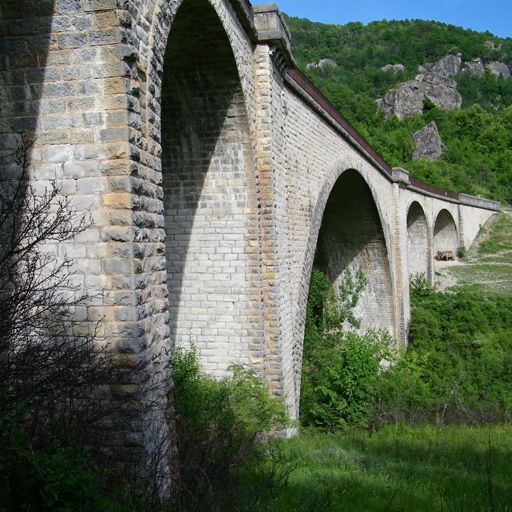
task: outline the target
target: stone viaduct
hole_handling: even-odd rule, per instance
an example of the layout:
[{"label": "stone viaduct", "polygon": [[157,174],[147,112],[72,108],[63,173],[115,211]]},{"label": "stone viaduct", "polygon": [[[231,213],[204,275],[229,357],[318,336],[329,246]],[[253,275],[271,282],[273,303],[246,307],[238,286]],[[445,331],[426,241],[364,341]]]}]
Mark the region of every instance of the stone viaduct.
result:
[{"label": "stone viaduct", "polygon": [[[48,244],[48,252],[75,260],[74,284],[84,289],[102,293],[75,313],[84,326],[100,324],[100,334],[121,356],[135,361],[149,359],[181,340],[194,339],[207,370],[221,374],[232,361],[251,364],[277,394],[286,395],[292,414],[297,415],[306,300],[316,247],[320,263],[335,283],[346,269],[362,268],[369,282],[358,311],[365,327],[387,328],[398,341],[405,344],[409,312],[409,276],[420,271],[433,278],[433,251],[471,245],[481,225],[498,209],[499,204],[430,187],[409,177],[406,170],[390,167],[295,67],[288,30],[275,3],[253,6],[246,0],[2,0],[0,7],[0,143],[3,154],[16,147],[19,131],[34,134],[37,142],[30,154],[30,172],[36,191],[56,181],[63,195],[72,196],[76,212],[90,212],[94,224],[71,243]],[[4,177],[17,171],[9,164],[2,169]]]}]

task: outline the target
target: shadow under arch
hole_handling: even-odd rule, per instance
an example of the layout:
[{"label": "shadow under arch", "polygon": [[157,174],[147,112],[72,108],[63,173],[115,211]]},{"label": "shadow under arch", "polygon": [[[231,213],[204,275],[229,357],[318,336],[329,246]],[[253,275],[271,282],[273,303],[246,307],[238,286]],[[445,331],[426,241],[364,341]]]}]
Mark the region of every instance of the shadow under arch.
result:
[{"label": "shadow under arch", "polygon": [[424,274],[427,279],[431,280],[431,269],[429,252],[430,248],[429,239],[430,241],[428,222],[423,208],[418,201],[413,201],[409,208],[407,216],[407,266],[410,278],[418,274]]},{"label": "shadow under arch", "polygon": [[316,249],[319,245],[319,264],[335,283],[342,275],[344,269],[349,268],[353,274],[361,267],[368,280],[368,285],[360,300],[360,306],[355,315],[361,319],[361,330],[372,328],[387,328],[392,336],[397,336],[397,329],[392,274],[388,254],[388,242],[384,233],[381,208],[375,193],[365,179],[362,172],[352,167],[350,162],[339,161],[332,169],[331,175],[326,179],[317,197],[317,201],[310,218],[310,228],[301,269],[301,278],[296,295],[296,312],[294,324],[295,348],[297,364],[295,371],[295,385],[296,413],[298,418],[300,393],[302,350],[309,285]]},{"label": "shadow under arch", "polygon": [[221,375],[232,361],[248,362],[261,340],[263,329],[261,293],[260,253],[253,244],[259,244],[257,190],[249,122],[238,70],[231,45],[224,28],[215,10],[207,0],[184,0],[178,10],[168,38],[163,69],[161,104],[161,128],[164,217],[166,236],[167,287],[169,292],[171,343],[193,336],[205,369]]},{"label": "shadow under arch", "polygon": [[340,284],[347,270],[354,274],[361,269],[367,280],[367,285],[361,296],[355,311],[356,317],[361,318],[361,332],[373,328],[388,329],[393,336],[395,332],[395,319],[392,281],[387,246],[380,216],[370,188],[360,173],[354,170],[347,170],[339,177],[331,191],[324,210],[317,243],[318,257],[320,269],[327,275],[332,283],[336,285]]},{"label": "shadow under arch", "polygon": [[451,213],[447,209],[442,209],[438,214],[435,221],[434,230],[434,254],[438,251],[453,251],[456,255],[459,245],[459,238],[456,224]]}]

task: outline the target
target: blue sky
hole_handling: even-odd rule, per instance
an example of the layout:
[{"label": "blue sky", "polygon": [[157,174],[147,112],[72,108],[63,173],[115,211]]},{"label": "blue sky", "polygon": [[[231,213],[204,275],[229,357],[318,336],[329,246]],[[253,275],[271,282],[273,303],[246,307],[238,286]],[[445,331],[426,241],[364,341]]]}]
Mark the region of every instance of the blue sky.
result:
[{"label": "blue sky", "polygon": [[[372,21],[385,19],[389,20],[418,19],[438,21],[482,32],[488,31],[499,37],[512,37],[512,0],[280,0],[276,2],[281,10],[289,15],[326,23],[344,24],[353,21],[359,21],[365,24]],[[269,1],[250,0],[253,5],[265,3]]]}]

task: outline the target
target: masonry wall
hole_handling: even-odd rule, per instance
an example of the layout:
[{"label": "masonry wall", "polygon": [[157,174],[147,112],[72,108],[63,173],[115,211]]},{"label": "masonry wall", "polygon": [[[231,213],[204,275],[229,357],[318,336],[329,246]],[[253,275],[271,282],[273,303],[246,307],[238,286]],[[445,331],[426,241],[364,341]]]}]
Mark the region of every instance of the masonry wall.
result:
[{"label": "masonry wall", "polygon": [[[221,377],[231,362],[255,364],[261,359],[263,323],[258,197],[250,128],[238,71],[230,43],[214,9],[206,2],[187,1],[180,9],[173,24],[165,55],[162,91],[162,152],[163,202],[166,230],[167,283],[169,292],[171,343],[187,344],[192,339],[199,350],[205,370]],[[200,6],[201,17],[196,16]]]},{"label": "masonry wall", "polygon": [[[370,163],[356,154],[350,144],[345,140],[285,82],[277,61],[269,54],[266,61],[272,76],[271,108],[273,135],[272,160],[278,180],[274,197],[274,207],[278,213],[275,225],[275,238],[280,258],[275,264],[278,287],[275,293],[282,293],[279,321],[281,331],[280,342],[282,380],[279,384],[294,405],[298,407],[304,322],[308,289],[314,254],[326,205],[338,179],[340,180],[340,194],[342,203],[349,197],[358,197],[362,193],[371,212],[368,222],[369,227],[357,226],[355,220],[362,209],[351,210],[351,206],[334,207],[334,211],[327,223],[335,232],[344,233],[344,237],[336,236],[338,242],[326,247],[326,257],[332,261],[333,272],[339,277],[342,269],[348,266],[348,261],[353,259],[352,268],[363,266],[369,277],[369,285],[362,299],[361,316],[366,327],[387,327],[394,334],[402,331],[397,324],[395,275],[397,270],[389,264],[394,252],[393,228],[395,223],[391,180],[376,171]],[[345,172],[353,175],[354,179],[342,179]],[[377,314],[378,305],[385,314]],[[339,209],[339,220],[335,217]]]},{"label": "masonry wall", "polygon": [[[260,40],[243,2],[235,0],[4,0],[0,6],[0,102],[0,150],[3,154],[17,146],[16,131],[30,132],[37,140],[29,161],[34,185],[39,191],[55,180],[64,195],[73,196],[77,215],[90,213],[93,225],[72,243],[47,246],[57,257],[70,256],[75,263],[74,284],[97,295],[76,314],[84,333],[99,324],[99,338],[111,346],[122,365],[150,361],[154,378],[171,386],[168,349],[181,340],[195,340],[207,368],[220,376],[232,361],[253,364],[275,394],[286,396],[292,414],[298,415],[305,310],[314,254],[319,241],[325,267],[335,282],[348,269],[363,268],[369,282],[359,312],[365,327],[384,327],[404,343],[409,312],[408,280],[414,259],[432,261],[436,221],[442,209],[454,221],[449,244],[467,245],[491,213],[480,205],[464,204],[425,194],[390,176],[365,153],[315,100],[287,78],[286,42],[279,33]],[[127,446],[148,446],[172,424],[149,428],[136,417],[126,435]],[[166,406],[169,386],[148,398]],[[15,177],[20,170],[9,166],[2,169],[3,177]]]},{"label": "masonry wall", "polygon": [[430,260],[431,246],[428,225],[424,210],[416,200],[410,206],[407,217],[407,263],[409,276],[422,275],[428,278],[430,275]]},{"label": "masonry wall", "polygon": [[[424,193],[411,187],[402,187],[400,191],[400,202],[405,205],[409,212],[408,221],[408,244],[410,251],[407,260],[407,266],[410,275],[415,270],[426,273],[433,283],[434,257],[437,250],[452,250],[456,252],[459,246],[471,247],[481,227],[495,212],[499,207],[498,203],[477,198],[465,197],[462,193],[460,200],[445,200],[439,197]],[[420,255],[422,263],[425,247],[427,247],[427,266],[426,271],[421,269],[418,263],[418,255]],[[425,229],[428,234],[427,240],[424,239]]]},{"label": "masonry wall", "polygon": [[493,211],[482,207],[477,207],[470,205],[461,204],[459,211],[459,216],[461,224],[461,234],[460,239],[463,246],[467,248],[470,248],[476,238],[480,229],[494,213]]},{"label": "masonry wall", "polygon": [[347,170],[339,178],[330,194],[324,213],[317,243],[318,255],[320,267],[335,285],[340,285],[347,277],[348,271],[354,278],[360,270],[368,282],[353,313],[361,320],[361,331],[365,332],[370,329],[386,329],[395,334],[394,299],[384,234],[373,198],[367,185],[358,173],[352,170]]}]

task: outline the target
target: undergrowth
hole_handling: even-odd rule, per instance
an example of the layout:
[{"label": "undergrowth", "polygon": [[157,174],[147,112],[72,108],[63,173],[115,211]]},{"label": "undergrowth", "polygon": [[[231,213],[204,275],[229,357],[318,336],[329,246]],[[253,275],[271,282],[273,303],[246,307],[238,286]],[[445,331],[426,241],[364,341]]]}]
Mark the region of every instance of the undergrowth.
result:
[{"label": "undergrowth", "polygon": [[267,434],[288,427],[290,423],[283,400],[271,396],[265,382],[256,376],[253,370],[234,364],[225,378],[217,380],[203,371],[199,363],[198,354],[193,344],[190,350],[176,349],[173,354],[173,372],[177,430],[179,442],[179,466],[182,489],[176,498],[174,504],[178,510],[224,511],[255,510],[269,501],[286,482],[294,467],[284,456],[281,439]]},{"label": "undergrowth", "polygon": [[511,510],[510,482],[512,477],[510,465],[512,427],[508,425],[475,427],[467,426],[436,426],[410,427],[400,424],[386,426],[377,432],[359,431],[347,434],[304,433],[299,437],[289,440],[286,445],[290,458],[302,461],[301,465],[290,477],[289,484],[268,507],[274,512],[324,511],[373,512],[503,512]]}]

